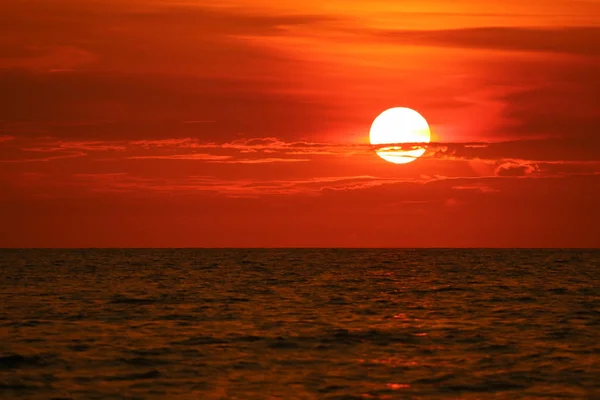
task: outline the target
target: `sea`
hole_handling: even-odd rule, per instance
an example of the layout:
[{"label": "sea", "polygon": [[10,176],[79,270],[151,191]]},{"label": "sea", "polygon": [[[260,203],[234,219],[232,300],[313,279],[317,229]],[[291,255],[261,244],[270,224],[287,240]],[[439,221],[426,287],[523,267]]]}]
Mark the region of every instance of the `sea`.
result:
[{"label": "sea", "polygon": [[0,399],[387,399],[600,399],[600,250],[474,249],[138,249],[12,250],[0,250]]}]

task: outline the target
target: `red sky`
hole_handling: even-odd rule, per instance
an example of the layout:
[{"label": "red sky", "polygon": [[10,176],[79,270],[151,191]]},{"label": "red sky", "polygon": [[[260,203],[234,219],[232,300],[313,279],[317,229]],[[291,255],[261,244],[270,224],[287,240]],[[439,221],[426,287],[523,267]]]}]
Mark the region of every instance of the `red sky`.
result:
[{"label": "red sky", "polygon": [[[480,1],[304,0],[277,2],[262,0],[191,1],[141,0],[26,0],[0,4],[0,247],[554,247],[599,247],[600,235],[600,0],[507,0],[492,4]],[[404,166],[380,160],[368,145],[369,126],[380,112],[395,105],[416,109],[431,123],[433,144],[422,158]]]}]

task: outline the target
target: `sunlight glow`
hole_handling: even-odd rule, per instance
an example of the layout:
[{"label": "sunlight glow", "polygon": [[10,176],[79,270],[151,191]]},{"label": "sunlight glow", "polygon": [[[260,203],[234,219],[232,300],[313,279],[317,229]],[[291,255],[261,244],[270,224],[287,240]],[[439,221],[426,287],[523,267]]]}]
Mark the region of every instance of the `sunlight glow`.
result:
[{"label": "sunlight glow", "polygon": [[374,120],[370,130],[370,143],[374,148],[379,157],[389,162],[397,164],[405,164],[413,161],[424,154],[426,150],[426,144],[430,142],[431,138],[430,130],[427,121],[417,112],[409,108],[397,107],[386,110]]}]

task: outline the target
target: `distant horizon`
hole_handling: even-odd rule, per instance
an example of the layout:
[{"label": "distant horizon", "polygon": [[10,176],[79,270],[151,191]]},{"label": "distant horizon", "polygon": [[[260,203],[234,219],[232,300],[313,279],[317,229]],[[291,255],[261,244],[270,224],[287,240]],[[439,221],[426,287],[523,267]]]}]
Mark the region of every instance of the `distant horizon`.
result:
[{"label": "distant horizon", "polygon": [[305,247],[0,247],[0,250],[600,250],[600,247],[312,247],[309,246]]}]

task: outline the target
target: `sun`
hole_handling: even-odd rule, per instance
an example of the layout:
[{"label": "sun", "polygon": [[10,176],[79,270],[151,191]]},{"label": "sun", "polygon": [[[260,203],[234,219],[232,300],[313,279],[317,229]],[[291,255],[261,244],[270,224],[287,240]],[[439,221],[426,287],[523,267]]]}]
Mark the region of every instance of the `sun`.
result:
[{"label": "sun", "polygon": [[429,126],[425,118],[415,111],[409,108],[399,107],[395,107],[382,112],[373,122],[370,131],[370,143],[375,149],[377,155],[386,161],[397,164],[405,164],[414,161],[425,153],[426,149],[426,144],[430,142],[431,138]]}]

